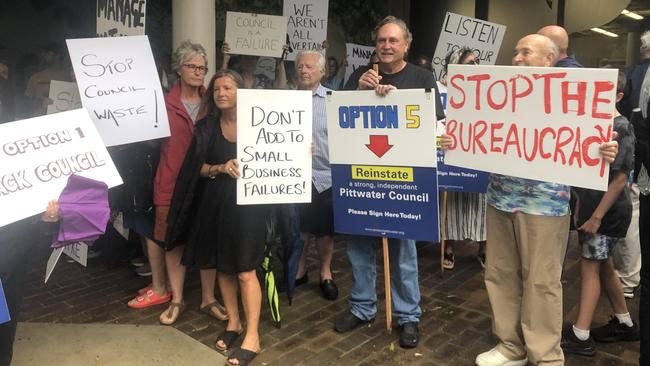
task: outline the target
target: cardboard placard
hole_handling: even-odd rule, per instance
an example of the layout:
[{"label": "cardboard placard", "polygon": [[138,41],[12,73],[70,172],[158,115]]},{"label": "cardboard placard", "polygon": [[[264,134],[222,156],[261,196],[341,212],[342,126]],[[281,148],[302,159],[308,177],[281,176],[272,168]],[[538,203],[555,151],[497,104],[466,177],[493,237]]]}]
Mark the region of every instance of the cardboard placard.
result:
[{"label": "cardboard placard", "polygon": [[288,54],[287,59],[291,61],[295,61],[298,52],[302,50],[319,51],[323,51],[322,44],[327,38],[328,8],[329,0],[284,0],[283,10],[283,14],[288,20],[287,32],[293,52]]},{"label": "cardboard placard", "polygon": [[277,58],[282,56],[283,47],[286,43],[287,33],[287,18],[282,16],[234,12],[228,11],[227,15],[225,39],[229,46],[231,54],[249,55],[258,56],[267,56]]},{"label": "cardboard placard", "polygon": [[76,84],[77,83],[54,80],[50,82],[49,98],[54,102],[52,104],[48,105],[47,114],[49,114],[81,108],[82,106],[78,88]]},{"label": "cardboard placard", "polygon": [[146,4],[146,0],[97,0],[97,19],[96,36],[101,37],[130,36],[141,35],[145,35]]}]

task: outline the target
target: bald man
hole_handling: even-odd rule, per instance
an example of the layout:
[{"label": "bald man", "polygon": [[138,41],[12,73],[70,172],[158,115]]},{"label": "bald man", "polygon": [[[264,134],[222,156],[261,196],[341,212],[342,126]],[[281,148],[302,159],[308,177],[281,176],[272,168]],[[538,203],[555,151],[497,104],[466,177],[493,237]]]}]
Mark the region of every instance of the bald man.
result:
[{"label": "bald man", "polygon": [[567,32],[563,27],[555,25],[548,25],[538,30],[537,34],[545,36],[552,40],[556,44],[559,49],[559,51],[555,65],[557,67],[573,67],[582,68],[583,66],[576,60],[574,55],[568,55],[569,38]]},{"label": "bald man", "polygon": [[[493,314],[493,331],[499,342],[494,348],[477,356],[476,361],[477,366],[525,366],[529,362],[536,365],[560,366],[564,364],[564,356],[560,346],[562,326],[562,286],[560,280],[569,226],[569,186],[496,174],[491,174],[487,192],[488,207],[486,217],[487,237],[485,283]],[[520,39],[515,48],[511,65],[522,66],[552,67],[559,52],[558,48],[548,37],[535,34]],[[613,161],[618,145],[614,142],[601,144],[601,154],[607,161]]]}]

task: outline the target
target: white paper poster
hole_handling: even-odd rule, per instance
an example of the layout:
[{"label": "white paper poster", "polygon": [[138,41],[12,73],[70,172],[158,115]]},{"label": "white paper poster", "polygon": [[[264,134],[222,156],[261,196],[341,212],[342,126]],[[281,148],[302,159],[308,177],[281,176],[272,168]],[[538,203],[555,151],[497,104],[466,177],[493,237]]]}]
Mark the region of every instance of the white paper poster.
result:
[{"label": "white paper poster", "polygon": [[444,69],[444,62],[447,55],[452,51],[460,48],[464,46],[471,48],[482,65],[494,65],[496,61],[503,38],[506,31],[506,26],[453,13],[447,12],[433,57],[432,63],[436,80],[440,80],[444,78],[445,74]]},{"label": "white paper poster", "polygon": [[97,21],[96,36],[101,37],[130,36],[141,35],[145,35],[146,4],[146,0],[97,0]]},{"label": "white paper poster", "polygon": [[287,59],[293,61],[295,60],[298,52],[302,50],[318,51],[322,51],[322,44],[327,38],[328,6],[329,0],[284,0],[283,14],[288,20],[287,32],[293,52],[288,55]]},{"label": "white paper poster", "polygon": [[277,58],[282,57],[283,47],[286,43],[287,31],[287,18],[282,16],[278,16],[259,14],[232,12],[227,12],[225,40],[229,46],[231,54],[235,54],[259,56],[267,56]]},{"label": "white paper poster", "polygon": [[121,184],[122,180],[113,163],[98,133],[85,109],[79,109],[8,123],[0,124],[0,206],[0,227],[44,211],[49,201],[58,198],[60,193],[67,183],[68,176],[74,174],[105,182],[109,188]]},{"label": "white paper poster", "polygon": [[169,126],[163,94],[147,36],[133,36],[131,37],[95,38],[87,39],[71,39],[67,41],[69,51],[83,105],[89,112],[106,146],[112,146],[160,138],[169,136]]},{"label": "white paper poster", "polygon": [[608,69],[450,65],[447,86],[447,108],[446,133],[452,137],[453,147],[445,153],[445,164],[519,177],[599,190],[607,190],[609,166],[600,156],[599,147],[602,142],[611,140],[613,116],[615,108],[617,69]]},{"label": "white paper poster", "polygon": [[347,66],[345,76],[344,83],[348,83],[347,82],[350,76],[357,68],[368,65],[372,54],[375,49],[374,47],[361,45],[352,43],[346,43]]},{"label": "white paper poster", "polygon": [[49,114],[81,108],[82,106],[78,88],[75,82],[52,80],[50,84],[49,98],[54,102],[52,104],[48,105],[47,114]]},{"label": "white paper poster", "polygon": [[239,89],[237,93],[237,156],[241,176],[237,182],[237,204],[246,204],[302,203],[311,201],[311,182],[312,156],[311,152],[312,134],[312,91]]}]

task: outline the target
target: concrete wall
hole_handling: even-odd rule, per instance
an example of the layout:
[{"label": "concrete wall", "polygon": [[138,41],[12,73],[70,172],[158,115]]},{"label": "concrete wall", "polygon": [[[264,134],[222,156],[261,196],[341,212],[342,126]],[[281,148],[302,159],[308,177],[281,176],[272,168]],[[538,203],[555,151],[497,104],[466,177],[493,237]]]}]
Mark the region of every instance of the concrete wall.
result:
[{"label": "concrete wall", "polygon": [[[599,67],[609,63],[615,66],[625,65],[626,57],[626,45],[627,41],[626,37],[612,38],[596,34],[587,36],[571,36],[569,52],[575,54],[578,61],[586,67]],[[597,43],[598,47],[594,47]]]}]

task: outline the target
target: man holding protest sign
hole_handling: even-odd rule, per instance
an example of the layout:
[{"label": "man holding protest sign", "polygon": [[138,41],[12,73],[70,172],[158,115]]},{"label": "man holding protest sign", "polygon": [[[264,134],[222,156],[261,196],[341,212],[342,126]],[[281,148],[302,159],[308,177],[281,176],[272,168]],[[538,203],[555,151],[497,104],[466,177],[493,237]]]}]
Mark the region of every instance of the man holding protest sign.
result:
[{"label": "man holding protest sign", "polygon": [[[564,358],[560,344],[562,325],[562,286],[560,281],[569,225],[568,205],[569,197],[569,186],[496,174],[492,174],[488,188],[487,233],[491,245],[487,247],[486,286],[493,313],[493,331],[499,339],[499,344],[492,349],[477,356],[476,364],[480,366],[522,366],[528,363],[551,365],[564,365]],[[517,43],[512,61],[513,66],[529,66],[548,67],[553,66],[558,54],[558,47],[547,37],[535,34],[524,37]],[[616,142],[605,142],[600,145],[600,156],[610,163],[616,155],[618,146]]]},{"label": "man holding protest sign", "polygon": [[[298,75],[297,81],[300,89],[312,91],[313,111],[313,145],[312,168],[312,195],[311,204],[300,205],[300,228],[302,233],[315,235],[321,262],[320,275],[320,286],[323,296],[329,300],[335,300],[338,296],[338,289],[332,278],[331,263],[334,245],[333,235],[334,231],[332,196],[332,180],[329,159],[329,154],[325,100],[326,94],[330,89],[323,87],[320,83],[321,78],[325,75],[325,58],[322,53],[315,51],[299,51],[296,60],[296,67]],[[307,277],[306,262],[307,249],[303,248],[298,270],[296,274],[296,282],[306,282]]]},{"label": "man holding protest sign", "polygon": [[[421,68],[405,61],[405,57],[410,46],[412,35],[403,21],[393,16],[387,16],[377,25],[373,33],[376,52],[379,60],[378,71],[368,67],[361,67],[354,72],[345,87],[346,90],[374,90],[379,96],[384,96],[394,89],[430,88],[435,90],[435,98],[437,119],[444,118],[436,83],[432,74]],[[417,263],[417,254],[414,240],[400,240],[390,239],[389,244],[389,251],[392,275],[391,282],[394,312],[401,327],[400,345],[409,349],[417,346],[419,339],[418,325],[421,312],[419,305],[420,298]],[[353,282],[350,298],[351,310],[334,323],[335,331],[346,332],[373,320],[376,312],[376,296],[375,281],[376,277],[375,254],[376,237],[360,236],[347,236],[347,254],[352,268]]]}]

